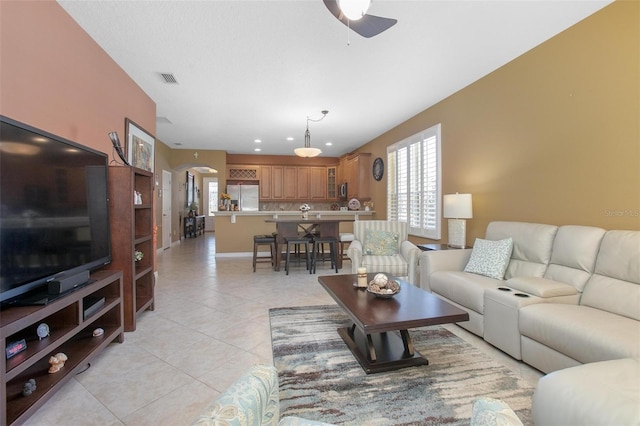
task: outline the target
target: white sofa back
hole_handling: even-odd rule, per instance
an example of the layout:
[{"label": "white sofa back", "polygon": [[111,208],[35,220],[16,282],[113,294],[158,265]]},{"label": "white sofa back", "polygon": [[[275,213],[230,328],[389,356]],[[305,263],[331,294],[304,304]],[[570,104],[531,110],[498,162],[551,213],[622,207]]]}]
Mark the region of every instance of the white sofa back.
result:
[{"label": "white sofa back", "polygon": [[631,231],[616,230],[606,232],[600,246],[594,273],[587,282],[579,304],[610,312],[640,321],[640,231]]},{"label": "white sofa back", "polygon": [[550,262],[544,275],[546,279],[569,284],[576,288],[579,292],[583,291],[586,284],[594,270],[601,242],[606,231],[600,228],[574,225],[565,225],[558,229],[554,240]]},{"label": "white sofa back", "polygon": [[513,248],[511,258],[505,274],[504,280],[519,276],[543,277],[551,258],[553,243],[558,227],[553,225],[518,222],[497,221],[489,223],[486,233],[486,239],[491,240],[513,239]]}]

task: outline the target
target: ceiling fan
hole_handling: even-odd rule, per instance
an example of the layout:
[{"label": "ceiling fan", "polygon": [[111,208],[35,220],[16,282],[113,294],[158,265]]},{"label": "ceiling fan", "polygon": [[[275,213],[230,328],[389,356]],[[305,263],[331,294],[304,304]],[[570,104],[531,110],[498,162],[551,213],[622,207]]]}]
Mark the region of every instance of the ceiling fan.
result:
[{"label": "ceiling fan", "polygon": [[371,0],[360,1],[355,3],[365,3],[353,14],[347,9],[349,1],[345,0],[322,0],[328,9],[338,20],[363,37],[369,38],[379,34],[388,29],[397,23],[397,19],[385,18],[367,14],[366,13]]}]

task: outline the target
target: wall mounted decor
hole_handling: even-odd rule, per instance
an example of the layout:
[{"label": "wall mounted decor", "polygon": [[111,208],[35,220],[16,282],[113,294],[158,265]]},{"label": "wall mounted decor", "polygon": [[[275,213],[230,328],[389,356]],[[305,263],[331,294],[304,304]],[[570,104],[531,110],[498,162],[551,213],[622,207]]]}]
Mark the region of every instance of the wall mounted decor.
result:
[{"label": "wall mounted decor", "polygon": [[133,166],[154,173],[154,159],[155,137],[143,129],[130,119],[126,118],[125,121],[125,125],[127,145],[127,156],[129,164]]}]

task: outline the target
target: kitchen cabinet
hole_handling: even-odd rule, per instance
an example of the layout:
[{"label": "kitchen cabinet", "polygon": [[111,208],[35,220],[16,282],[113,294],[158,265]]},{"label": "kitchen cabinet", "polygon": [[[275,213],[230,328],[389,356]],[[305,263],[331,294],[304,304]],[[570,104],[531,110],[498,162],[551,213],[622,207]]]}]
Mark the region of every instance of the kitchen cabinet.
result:
[{"label": "kitchen cabinet", "polygon": [[297,176],[298,178],[298,167],[286,166],[285,165],[283,173],[283,191],[285,199],[297,199],[298,187]]},{"label": "kitchen cabinet", "polygon": [[309,170],[310,175],[309,184],[309,198],[312,200],[325,200],[329,198],[327,194],[327,175],[328,175],[326,167],[310,167]]},{"label": "kitchen cabinet", "polygon": [[326,197],[331,200],[337,199],[337,182],[338,184],[337,175],[337,167],[328,167],[326,170],[326,186],[327,190]]},{"label": "kitchen cabinet", "polygon": [[259,167],[258,171],[260,178],[260,200],[294,200],[304,202],[312,200],[336,200],[336,167],[332,167],[330,173],[327,167],[321,166],[286,166],[276,165],[270,166],[264,165]]},{"label": "kitchen cabinet", "polygon": [[273,184],[272,173],[272,166],[260,166],[260,172],[259,170],[260,180],[260,196],[259,194],[260,199],[264,199],[267,200],[272,198],[272,188]]},{"label": "kitchen cabinet", "polygon": [[369,200],[371,197],[370,190],[371,168],[371,153],[358,153],[346,157],[345,159],[343,173],[348,186],[348,199],[355,198],[361,201],[364,200]]}]

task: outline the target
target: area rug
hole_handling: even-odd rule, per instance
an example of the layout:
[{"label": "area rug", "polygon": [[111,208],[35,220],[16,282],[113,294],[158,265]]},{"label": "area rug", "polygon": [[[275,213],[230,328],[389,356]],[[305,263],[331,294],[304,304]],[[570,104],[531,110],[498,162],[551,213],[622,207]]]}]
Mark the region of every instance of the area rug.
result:
[{"label": "area rug", "polygon": [[506,367],[493,360],[471,345],[439,325],[410,330],[415,349],[429,360],[429,365],[401,369],[396,371],[367,375],[337,333],[336,328],[350,324],[348,318],[340,308],[334,305],[270,309],[270,316],[273,357],[279,379],[281,416],[297,416],[336,424],[361,425],[469,425],[473,401],[480,397],[489,397],[503,400],[514,410],[525,425],[531,424],[531,397],[535,388],[525,380],[519,378]]}]

